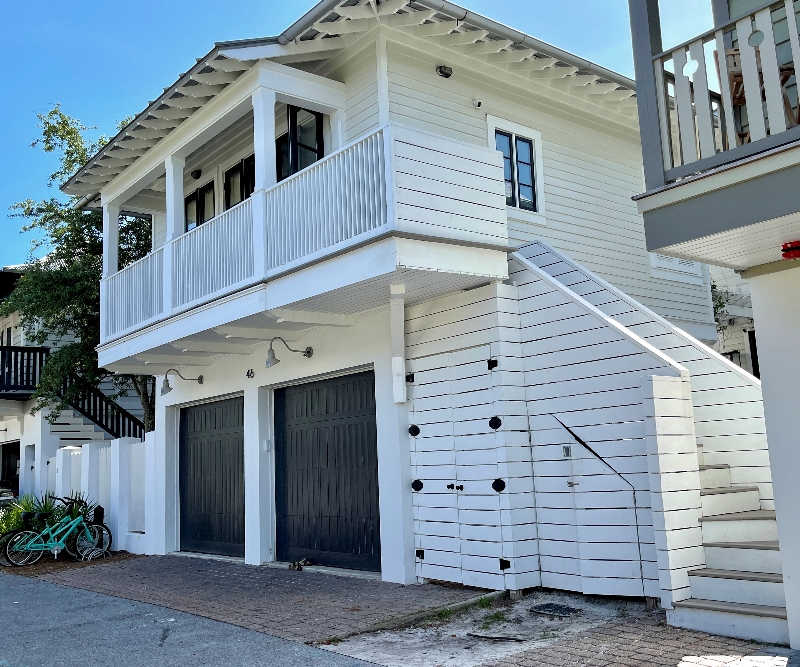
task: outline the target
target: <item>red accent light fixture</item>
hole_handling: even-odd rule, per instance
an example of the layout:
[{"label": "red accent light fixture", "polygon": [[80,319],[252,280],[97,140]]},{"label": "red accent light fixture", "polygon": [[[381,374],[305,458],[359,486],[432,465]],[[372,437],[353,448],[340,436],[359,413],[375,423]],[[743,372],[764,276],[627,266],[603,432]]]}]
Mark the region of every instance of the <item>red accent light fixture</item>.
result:
[{"label": "red accent light fixture", "polygon": [[785,260],[793,260],[800,259],[800,240],[797,240],[782,244],[782,258]]}]

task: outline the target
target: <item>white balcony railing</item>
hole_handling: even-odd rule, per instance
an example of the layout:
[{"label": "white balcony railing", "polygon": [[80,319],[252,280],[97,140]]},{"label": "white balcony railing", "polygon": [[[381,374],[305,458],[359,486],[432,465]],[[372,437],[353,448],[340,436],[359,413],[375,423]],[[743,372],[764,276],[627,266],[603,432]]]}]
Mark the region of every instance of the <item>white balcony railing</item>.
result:
[{"label": "white balcony railing", "polygon": [[399,126],[386,126],[332,154],[268,190],[255,192],[250,198],[191,231],[167,243],[144,258],[102,281],[102,343],[174,315],[393,231],[450,240],[501,246],[507,245],[507,236],[502,158],[499,152]]},{"label": "white balcony railing", "polygon": [[[793,140],[800,136],[800,119],[795,68],[800,68],[800,41],[795,0],[777,0],[655,57],[654,62],[664,165],[668,181],[711,168],[728,161]],[[743,147],[761,141],[763,146]]]},{"label": "white balcony railing", "polygon": [[104,322],[100,332],[104,337],[145,325],[158,319],[164,311],[164,274],[163,270],[165,247],[162,246],[138,261],[105,279],[101,283],[101,292],[103,296],[101,303],[101,318]]},{"label": "white balcony railing", "polygon": [[266,199],[267,247],[267,271],[287,264],[386,225],[386,185],[384,155],[384,131],[379,131],[315,164],[280,183],[268,192]]},{"label": "white balcony railing", "polygon": [[238,287],[254,278],[254,259],[252,199],[247,199],[173,241],[172,246],[172,307],[178,308],[200,301],[211,294],[217,294]]}]

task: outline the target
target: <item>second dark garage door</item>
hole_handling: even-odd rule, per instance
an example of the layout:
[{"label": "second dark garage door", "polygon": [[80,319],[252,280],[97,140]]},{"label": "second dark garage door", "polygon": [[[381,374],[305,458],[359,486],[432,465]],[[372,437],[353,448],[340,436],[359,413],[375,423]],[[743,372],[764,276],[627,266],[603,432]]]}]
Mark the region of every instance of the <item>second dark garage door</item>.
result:
[{"label": "second dark garage door", "polygon": [[275,391],[276,531],[278,561],[297,561],[307,557],[319,565],[380,571],[380,535],[378,503],[377,444],[373,372],[369,371],[280,389]]}]

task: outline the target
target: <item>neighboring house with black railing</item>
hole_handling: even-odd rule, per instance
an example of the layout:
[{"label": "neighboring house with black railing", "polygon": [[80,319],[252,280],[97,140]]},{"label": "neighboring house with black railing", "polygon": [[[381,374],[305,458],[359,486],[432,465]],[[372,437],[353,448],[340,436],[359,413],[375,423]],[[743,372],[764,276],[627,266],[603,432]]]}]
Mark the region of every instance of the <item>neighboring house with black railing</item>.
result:
[{"label": "neighboring house with black railing", "polygon": [[[51,421],[49,409],[30,414],[35,402],[32,398],[52,348],[60,345],[56,340],[47,346],[29,345],[18,314],[0,318],[0,488],[10,489],[14,492],[34,492],[55,491],[56,455],[59,448],[80,446],[88,442],[103,441],[126,436],[143,437],[141,408],[136,396],[124,397],[117,402],[109,398],[111,385],[96,388],[75,375],[69,378],[64,386],[81,386],[79,398],[71,402],[70,408]],[[18,267],[4,267],[0,272],[0,301],[9,295],[21,273]]]}]

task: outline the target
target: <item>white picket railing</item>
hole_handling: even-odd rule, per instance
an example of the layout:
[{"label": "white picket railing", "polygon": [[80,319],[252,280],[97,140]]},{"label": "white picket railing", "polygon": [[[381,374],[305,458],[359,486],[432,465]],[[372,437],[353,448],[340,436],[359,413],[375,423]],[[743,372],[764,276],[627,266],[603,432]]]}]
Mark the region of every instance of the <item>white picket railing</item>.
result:
[{"label": "white picket railing", "polygon": [[779,0],[765,5],[755,11],[655,57],[654,62],[664,165],[669,181],[717,164],[706,161],[706,166],[693,164],[729,150],[786,132],[800,125],[795,68],[800,68],[800,38],[796,19],[800,4],[794,0]]},{"label": "white picket railing", "polygon": [[384,133],[382,129],[335,153],[280,183],[266,193],[267,253],[267,270],[273,269],[383,226],[387,224]]},{"label": "white picket railing", "polygon": [[248,198],[230,209],[172,241],[172,307],[177,308],[222,292],[254,277],[253,219],[252,210],[252,199]]},{"label": "white picket railing", "polygon": [[109,337],[156,319],[161,315],[164,309],[164,276],[163,271],[164,247],[162,246],[143,258],[105,279],[105,298],[103,303],[105,320],[104,335]]}]

